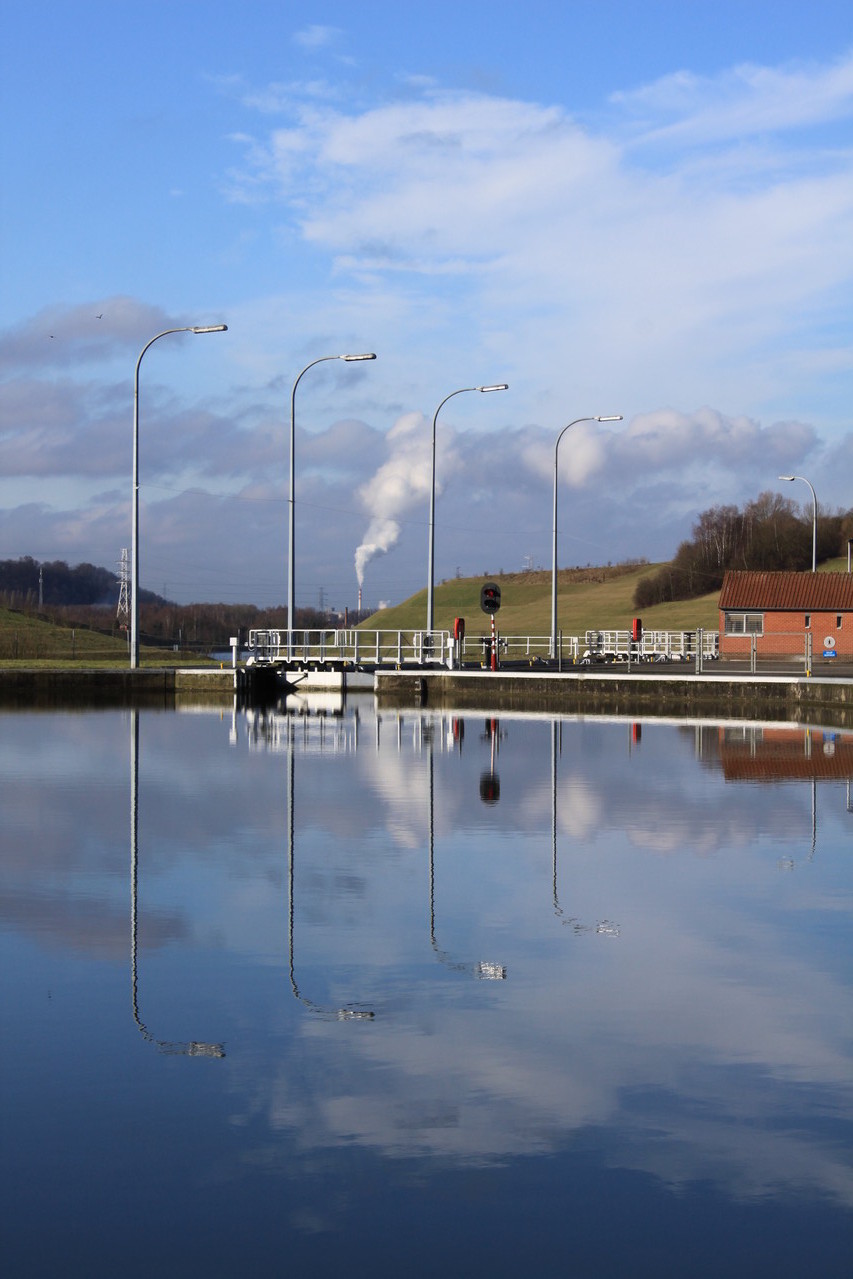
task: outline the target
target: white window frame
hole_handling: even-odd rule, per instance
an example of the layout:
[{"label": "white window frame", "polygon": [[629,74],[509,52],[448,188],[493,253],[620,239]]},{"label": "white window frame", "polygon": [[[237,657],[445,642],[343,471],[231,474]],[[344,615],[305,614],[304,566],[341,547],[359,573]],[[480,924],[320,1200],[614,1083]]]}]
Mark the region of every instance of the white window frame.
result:
[{"label": "white window frame", "polygon": [[756,611],[726,611],[725,616],[725,635],[734,637],[739,636],[764,636],[764,613]]}]

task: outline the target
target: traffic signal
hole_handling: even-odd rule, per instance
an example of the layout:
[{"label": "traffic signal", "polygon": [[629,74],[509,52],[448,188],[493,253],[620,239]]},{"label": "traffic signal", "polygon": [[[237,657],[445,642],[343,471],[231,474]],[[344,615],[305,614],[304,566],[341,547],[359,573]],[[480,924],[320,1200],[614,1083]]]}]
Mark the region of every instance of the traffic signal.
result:
[{"label": "traffic signal", "polygon": [[480,604],[482,611],[488,614],[494,614],[499,610],[501,603],[501,590],[498,584],[491,582],[487,582],[481,587]]}]

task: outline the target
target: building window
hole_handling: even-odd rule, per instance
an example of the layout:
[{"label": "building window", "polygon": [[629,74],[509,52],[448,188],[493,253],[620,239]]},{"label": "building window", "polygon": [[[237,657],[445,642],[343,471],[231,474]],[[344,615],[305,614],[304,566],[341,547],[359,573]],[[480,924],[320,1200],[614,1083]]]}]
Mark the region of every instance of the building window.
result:
[{"label": "building window", "polygon": [[842,628],[842,615],[836,615],[836,629],[839,630]]},{"label": "building window", "polygon": [[804,619],[805,629],[810,629],[811,625],[811,614],[805,614]]},{"label": "building window", "polygon": [[763,613],[727,613],[725,615],[725,635],[763,635]]}]

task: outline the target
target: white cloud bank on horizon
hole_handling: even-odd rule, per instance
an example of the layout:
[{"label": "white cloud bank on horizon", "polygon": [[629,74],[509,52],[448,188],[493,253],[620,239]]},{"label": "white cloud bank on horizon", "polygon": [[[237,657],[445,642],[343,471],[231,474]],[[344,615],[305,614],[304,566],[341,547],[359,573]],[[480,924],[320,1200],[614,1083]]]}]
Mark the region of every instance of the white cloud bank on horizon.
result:
[{"label": "white cloud bank on horizon", "polygon": [[[763,425],[746,417],[732,419],[707,408],[693,414],[665,413],[640,415],[620,429],[582,422],[564,437],[560,450],[560,563],[570,565],[633,557],[668,558],[702,509],[727,500],[743,501],[777,485],[776,475],[796,469],[818,447],[814,429],[798,422]],[[284,427],[270,420],[236,433],[204,411],[165,405],[150,433],[146,456],[162,451],[160,464],[141,479],[142,582],[181,599],[220,598],[280,604],[284,598],[287,492]],[[316,604],[322,586],[328,603],[354,605],[357,582],[366,584],[365,604],[404,598],[423,585],[427,553],[430,422],[419,413],[407,413],[383,433],[357,421],[340,420],[313,434],[298,430],[297,449],[301,470],[297,507],[297,604]],[[440,423],[437,444],[436,577],[520,568],[524,560],[549,565],[554,437],[539,426],[463,431],[452,413]],[[40,559],[87,560],[112,565],[127,542],[129,502],[124,449],[105,450],[111,424],[106,420],[89,435],[87,453],[94,450],[108,473],[89,473],[95,488],[89,500],[70,507],[37,499],[0,511],[0,540]],[[36,493],[49,484],[44,459],[74,456],[63,421],[52,432],[0,434],[0,469],[36,476]],[[204,453],[203,476],[195,484],[175,483],[174,475],[186,476],[194,452]],[[833,461],[849,474],[853,453],[853,435]],[[123,447],[127,444],[127,424],[119,414],[113,426]]]}]

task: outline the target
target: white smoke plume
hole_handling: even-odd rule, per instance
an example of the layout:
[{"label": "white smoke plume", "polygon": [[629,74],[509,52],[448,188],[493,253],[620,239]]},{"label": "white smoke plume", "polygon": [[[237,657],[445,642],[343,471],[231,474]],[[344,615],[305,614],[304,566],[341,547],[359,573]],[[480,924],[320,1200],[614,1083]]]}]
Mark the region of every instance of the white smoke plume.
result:
[{"label": "white smoke plume", "polygon": [[[387,435],[389,456],[372,477],[359,490],[359,496],[370,514],[370,521],[361,543],[355,551],[355,567],[359,585],[363,586],[364,570],[370,560],[391,550],[399,539],[402,519],[412,508],[428,502],[430,487],[430,423],[421,413],[413,412],[400,416]],[[453,455],[449,429],[445,426],[439,441],[442,465],[445,473]]]}]

